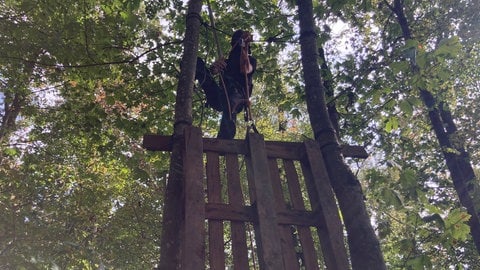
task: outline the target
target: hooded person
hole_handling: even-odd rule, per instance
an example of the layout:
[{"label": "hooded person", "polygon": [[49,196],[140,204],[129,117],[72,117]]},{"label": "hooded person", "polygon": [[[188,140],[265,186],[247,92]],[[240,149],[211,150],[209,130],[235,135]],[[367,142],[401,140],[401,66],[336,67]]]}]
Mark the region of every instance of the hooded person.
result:
[{"label": "hooded person", "polygon": [[[196,74],[195,77],[199,82],[206,96],[207,101],[205,105],[223,113],[222,114],[219,131],[217,137],[221,139],[234,139],[236,132],[236,122],[237,114],[244,110],[252,93],[253,85],[253,74],[256,69],[256,59],[251,54],[249,43],[252,39],[251,35],[248,31],[238,30],[233,33],[231,40],[231,50],[227,59],[220,59],[213,63],[211,67],[207,68],[205,63],[201,58],[197,58]],[[221,74],[225,85],[225,90],[217,82],[212,75]]]}]

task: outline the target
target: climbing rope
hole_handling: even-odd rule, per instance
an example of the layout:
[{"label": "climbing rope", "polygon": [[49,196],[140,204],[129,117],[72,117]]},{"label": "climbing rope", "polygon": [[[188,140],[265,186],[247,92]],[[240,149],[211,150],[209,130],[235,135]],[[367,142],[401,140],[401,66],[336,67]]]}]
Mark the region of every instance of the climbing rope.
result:
[{"label": "climbing rope", "polygon": [[253,40],[249,32],[246,36],[242,37],[240,47],[241,45],[240,66],[240,73],[244,74],[245,82],[245,86],[244,88],[246,100],[245,99],[246,104],[245,109],[245,120],[247,123],[247,133],[252,129],[255,133],[259,133],[255,125],[251,111],[250,92],[249,86],[248,73],[252,72],[252,67],[250,62],[248,50],[249,43]]},{"label": "climbing rope", "polygon": [[[214,41],[215,41],[217,47],[218,59],[222,59],[223,55],[221,47],[219,43],[218,36],[216,30],[215,23],[210,1],[207,0],[207,7],[209,14],[210,23],[213,30]],[[231,121],[232,113],[231,105],[226,86],[225,82],[221,73],[219,73],[219,76],[222,87],[223,88],[227,103],[227,106],[229,114],[229,118]]]},{"label": "climbing rope", "polygon": [[[252,129],[255,133],[259,133],[254,123],[251,111],[250,92],[247,73],[251,72],[251,65],[249,60],[248,49],[249,43],[253,41],[249,32],[247,36],[242,36],[240,44],[241,48],[240,65],[240,70],[243,75],[244,73],[245,83],[244,91],[245,97],[245,120],[247,124],[247,133]],[[217,30],[210,1],[207,0],[207,7],[209,15],[210,22],[210,26],[212,30],[217,49],[218,59],[223,59],[223,53],[218,39]],[[220,82],[222,86],[226,98],[229,115],[229,119],[232,120],[232,109],[230,100],[224,79],[220,71],[219,76]],[[239,45],[238,42],[232,47],[231,51],[235,49],[235,47]]]}]

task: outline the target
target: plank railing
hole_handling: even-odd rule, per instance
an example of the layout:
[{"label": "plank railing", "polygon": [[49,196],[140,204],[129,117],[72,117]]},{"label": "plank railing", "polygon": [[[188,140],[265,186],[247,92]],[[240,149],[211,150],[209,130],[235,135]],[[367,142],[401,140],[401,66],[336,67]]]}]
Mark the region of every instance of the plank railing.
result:
[{"label": "plank railing", "polygon": [[[309,269],[350,269],[344,241],[344,235],[334,194],[331,188],[321,152],[317,143],[312,140],[301,143],[264,141],[260,134],[248,134],[246,140],[223,140],[202,138],[200,129],[192,127],[186,129],[185,135],[184,164],[184,224],[186,224],[182,238],[183,269],[270,269],[274,270]],[[171,137],[158,135],[144,135],[144,147],[149,150],[171,151]],[[366,153],[359,148],[351,147],[342,147],[345,156],[364,157]]]}]

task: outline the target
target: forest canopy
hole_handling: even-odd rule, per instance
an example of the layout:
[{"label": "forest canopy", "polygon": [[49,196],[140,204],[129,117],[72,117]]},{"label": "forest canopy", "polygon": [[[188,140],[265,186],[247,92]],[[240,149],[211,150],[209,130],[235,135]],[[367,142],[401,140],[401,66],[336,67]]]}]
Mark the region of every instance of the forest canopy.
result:
[{"label": "forest canopy", "polygon": [[[169,167],[169,153],[145,151],[142,146],[142,135],[149,133],[172,135],[175,101],[186,26],[187,1],[125,0],[45,1],[0,1],[0,222],[0,269],[152,269],[159,261],[164,195]],[[365,146],[370,158],[346,160],[362,186],[366,205],[388,269],[479,269],[480,235],[474,222],[480,218],[480,185],[479,181],[480,145],[480,2],[472,0],[422,1],[411,0],[313,1],[319,62],[329,113],[341,143]],[[231,33],[240,28],[253,33],[252,52],[257,59],[252,106],[256,126],[267,140],[298,141],[314,137],[306,104],[300,49],[299,15],[293,0],[211,1],[216,25],[212,27],[206,7],[202,8],[198,55],[210,63],[216,61],[218,50],[213,36],[216,31],[222,50],[228,53]],[[216,137],[219,114],[205,106],[205,97],[196,84],[193,97],[193,125],[200,127],[206,137]],[[236,139],[244,139],[245,123],[240,121]]]}]

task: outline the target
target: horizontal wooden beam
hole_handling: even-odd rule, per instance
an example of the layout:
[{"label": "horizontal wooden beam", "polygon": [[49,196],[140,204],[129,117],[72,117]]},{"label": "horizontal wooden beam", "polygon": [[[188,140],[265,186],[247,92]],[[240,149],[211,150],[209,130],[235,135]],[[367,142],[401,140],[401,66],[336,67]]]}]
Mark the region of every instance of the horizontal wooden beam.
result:
[{"label": "horizontal wooden beam", "polygon": [[343,156],[353,158],[360,158],[364,159],[368,158],[369,154],[366,152],[365,148],[361,146],[349,145],[342,145],[341,147],[341,151],[343,155]]},{"label": "horizontal wooden beam", "polygon": [[[277,158],[298,160],[302,158],[300,155],[304,143],[296,142],[265,141],[267,156]],[[210,138],[203,138],[204,151],[211,151],[218,152],[222,154],[233,153],[246,155],[247,151],[246,145],[244,140],[226,140]],[[173,138],[170,136],[148,134],[150,135],[144,135],[143,140],[143,147],[148,150],[155,151],[171,151]],[[367,158],[368,154],[362,146],[342,145],[341,148],[342,153],[345,157],[358,158]]]},{"label": "horizontal wooden beam", "polygon": [[159,135],[149,134],[148,134],[143,136],[143,148],[144,148],[151,151],[172,151],[173,140],[172,136]]},{"label": "horizontal wooden beam", "polygon": [[[205,214],[207,219],[214,220],[222,220],[246,222],[256,222],[256,216],[254,206],[250,206],[234,207],[228,204],[216,203],[207,203],[205,206]],[[320,220],[318,214],[312,211],[290,209],[290,210],[277,211],[277,219],[279,224],[305,226],[319,226],[319,222]]]}]

